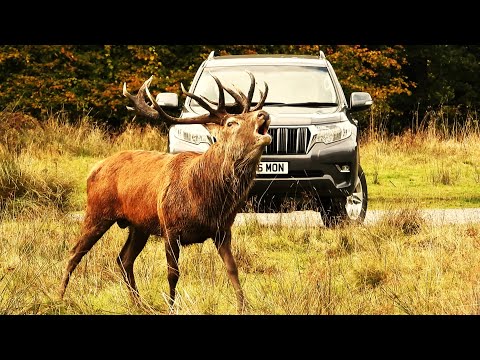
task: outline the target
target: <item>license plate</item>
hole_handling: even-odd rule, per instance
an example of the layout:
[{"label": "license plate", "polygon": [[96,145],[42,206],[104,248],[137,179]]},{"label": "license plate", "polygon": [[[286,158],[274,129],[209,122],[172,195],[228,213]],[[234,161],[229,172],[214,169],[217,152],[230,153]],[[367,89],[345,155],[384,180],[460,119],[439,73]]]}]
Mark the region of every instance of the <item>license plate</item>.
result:
[{"label": "license plate", "polygon": [[257,168],[257,174],[288,174],[288,162],[260,162]]}]

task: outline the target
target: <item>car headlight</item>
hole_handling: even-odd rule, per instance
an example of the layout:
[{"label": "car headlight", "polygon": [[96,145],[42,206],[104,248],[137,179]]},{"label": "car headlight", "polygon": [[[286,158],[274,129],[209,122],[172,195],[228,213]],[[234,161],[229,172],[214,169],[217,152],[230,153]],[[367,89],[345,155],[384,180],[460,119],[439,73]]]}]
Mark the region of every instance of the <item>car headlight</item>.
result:
[{"label": "car headlight", "polygon": [[200,129],[197,127],[193,127],[190,125],[185,126],[181,126],[177,125],[172,131],[174,136],[178,139],[187,142],[197,145],[201,143],[213,144],[215,141],[214,137],[203,127],[204,131],[197,131]]},{"label": "car headlight", "polygon": [[315,125],[312,129],[312,144],[321,142],[327,144],[346,139],[352,135],[352,125],[347,121],[335,124],[321,125]]}]

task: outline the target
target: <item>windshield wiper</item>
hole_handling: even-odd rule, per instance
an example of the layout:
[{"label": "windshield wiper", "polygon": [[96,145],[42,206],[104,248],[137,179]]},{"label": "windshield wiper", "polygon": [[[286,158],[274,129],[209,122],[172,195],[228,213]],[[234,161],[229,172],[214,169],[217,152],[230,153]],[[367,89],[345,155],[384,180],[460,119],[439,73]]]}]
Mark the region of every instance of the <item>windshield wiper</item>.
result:
[{"label": "windshield wiper", "polygon": [[268,106],[291,107],[310,107],[314,108],[321,107],[329,107],[338,106],[338,103],[330,102],[304,102],[292,103],[272,102],[267,102],[263,105]]}]

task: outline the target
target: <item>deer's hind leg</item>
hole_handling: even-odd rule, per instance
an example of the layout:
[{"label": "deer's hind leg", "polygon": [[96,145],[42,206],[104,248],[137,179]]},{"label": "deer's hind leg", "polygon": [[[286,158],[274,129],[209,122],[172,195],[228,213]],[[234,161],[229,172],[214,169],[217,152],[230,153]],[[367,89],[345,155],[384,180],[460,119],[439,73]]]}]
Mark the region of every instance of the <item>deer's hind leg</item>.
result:
[{"label": "deer's hind leg", "polygon": [[135,259],[144,248],[150,235],[135,227],[130,225],[129,228],[129,234],[126,242],[117,258],[117,263],[121,268],[123,277],[129,288],[131,297],[133,302],[138,305],[141,303],[140,301],[138,289],[135,281],[133,269]]},{"label": "deer's hind leg", "polygon": [[165,241],[165,246],[167,265],[167,277],[169,285],[169,305],[172,310],[175,301],[176,287],[180,274],[179,270],[179,266],[180,246],[179,237],[176,233],[172,232],[167,232],[164,239]]},{"label": "deer's hind leg", "polygon": [[63,276],[60,291],[60,298],[63,298],[65,292],[72,273],[80,262],[83,257],[104,234],[114,223],[116,221],[103,219],[99,220],[87,214],[84,220],[80,237],[77,240],[75,244],[70,251],[71,255]]}]

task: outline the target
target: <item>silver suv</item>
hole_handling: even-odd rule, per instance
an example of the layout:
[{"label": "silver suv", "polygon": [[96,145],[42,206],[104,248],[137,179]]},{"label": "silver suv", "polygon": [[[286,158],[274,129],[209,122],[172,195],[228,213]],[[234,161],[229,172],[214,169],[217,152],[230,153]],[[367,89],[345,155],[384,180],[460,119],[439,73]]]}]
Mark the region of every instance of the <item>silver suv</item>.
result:
[{"label": "silver suv", "polygon": [[[249,71],[255,76],[259,90],[267,83],[269,90],[264,108],[271,116],[271,125],[269,131],[273,141],[264,150],[257,172],[257,177],[250,193],[249,202],[257,212],[311,209],[320,212],[325,226],[332,226],[345,222],[362,223],[366,215],[368,198],[366,178],[359,161],[359,151],[357,121],[350,115],[356,111],[368,109],[373,103],[369,92],[352,92],[348,103],[331,64],[322,52],[317,56],[281,55],[243,55],[215,56],[213,51],[199,68],[193,80],[189,92],[210,99],[218,99],[218,88],[211,74],[219,78],[223,85],[240,89],[248,89],[250,85]],[[189,151],[204,152],[216,140],[203,125],[182,124],[170,126],[168,152],[175,153]],[[180,117],[196,116],[207,111],[188,96],[182,108]],[[171,94],[158,94],[157,101],[165,106],[176,106],[179,100]],[[234,105],[234,99],[225,93],[225,102]],[[255,91],[252,106],[258,101],[259,92]]]}]

